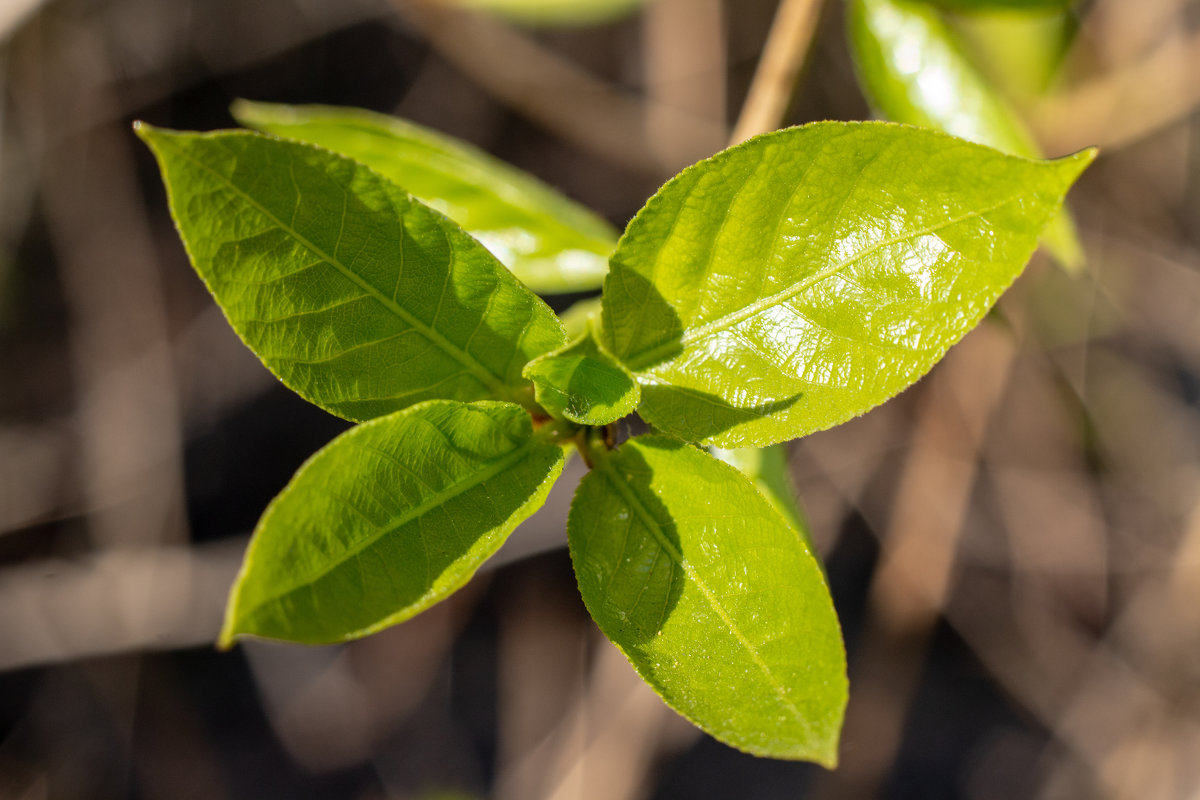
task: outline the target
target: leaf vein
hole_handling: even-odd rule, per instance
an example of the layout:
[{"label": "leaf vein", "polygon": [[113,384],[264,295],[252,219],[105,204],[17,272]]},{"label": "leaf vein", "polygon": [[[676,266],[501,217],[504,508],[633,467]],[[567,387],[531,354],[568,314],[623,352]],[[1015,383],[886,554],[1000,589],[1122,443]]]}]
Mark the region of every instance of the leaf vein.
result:
[{"label": "leaf vein", "polygon": [[[436,330],[430,328],[392,299],[385,295],[359,275],[311,241],[292,226],[287,224],[221,172],[204,161],[197,158],[181,147],[176,150],[181,156],[212,175],[256,210],[296,239],[302,245],[336,269],[346,278],[373,296],[387,309],[404,320],[477,375],[486,386],[501,397],[509,397],[511,393],[502,376],[495,375],[487,366],[479,362]],[[289,169],[294,171],[294,161],[289,164]]]},{"label": "leaf vein", "polygon": [[889,246],[921,237],[962,222],[980,217],[1021,199],[1021,195],[1015,195],[985,208],[972,210],[926,227],[882,239],[854,255],[818,271],[806,278],[774,294],[751,303],[736,311],[724,315],[710,322],[687,331],[676,341],[665,343],[629,357],[626,362],[631,369],[640,370],[652,366],[669,353],[731,327],[790,299],[817,284],[836,275],[842,270]]},{"label": "leaf vein", "polygon": [[610,462],[603,462],[596,467],[607,472],[618,492],[640,518],[659,545],[697,587],[706,599],[709,605],[733,635],[762,673],[767,683],[781,701],[793,715],[798,723],[807,728],[811,728],[811,724],[790,699],[785,690],[754,645],[745,635],[730,616],[719,599],[698,575],[679,550],[673,546],[664,533],[660,524],[643,504],[632,487],[625,482]]}]

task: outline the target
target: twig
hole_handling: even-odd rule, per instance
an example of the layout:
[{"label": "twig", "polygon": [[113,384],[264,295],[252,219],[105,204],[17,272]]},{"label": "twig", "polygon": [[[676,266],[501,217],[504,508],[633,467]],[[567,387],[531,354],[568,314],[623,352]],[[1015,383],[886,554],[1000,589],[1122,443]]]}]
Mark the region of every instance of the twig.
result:
[{"label": "twig", "polygon": [[669,159],[680,141],[690,137],[688,130],[677,126],[687,123],[680,111],[708,119],[717,127],[726,119],[726,61],[725,30],[721,0],[656,0],[647,6],[643,14],[643,57],[648,105],[646,113],[646,130],[647,146],[662,158]]},{"label": "twig", "polygon": [[884,552],[870,589],[871,616],[856,657],[852,683],[854,687],[843,734],[844,745],[854,749],[854,758],[838,772],[822,775],[815,798],[874,797],[896,755],[910,699],[920,677],[927,643],[946,600],[954,572],[958,542],[974,486],[987,423],[1002,398],[1017,353],[1009,335],[985,325],[953,351],[929,384],[916,428],[918,439],[907,460],[883,544]]},{"label": "twig", "polygon": [[[176,377],[168,345],[169,326],[149,221],[141,211],[131,149],[133,144],[124,125],[104,124],[86,132],[86,136],[65,138],[43,153],[40,196],[42,209],[56,249],[64,298],[71,317],[70,355],[77,394],[82,493],[88,511],[88,533],[99,546],[127,545],[144,546],[169,535],[187,534],[183,512],[182,437]],[[97,35],[82,31],[73,37],[74,49],[48,69],[43,49],[33,37],[13,58],[15,115],[28,142],[44,143],[52,140],[54,124],[50,109],[66,105],[88,118],[100,117],[117,102],[110,92],[95,87],[115,72]]]},{"label": "twig", "polygon": [[793,92],[796,79],[808,51],[819,15],[821,0],[782,0],[774,19],[748,94],[730,140],[730,144],[737,144],[753,136],[776,128],[781,122]]},{"label": "twig", "polygon": [[115,549],[81,561],[48,560],[0,571],[0,670],[134,651],[177,648],[212,643],[219,628],[226,594],[241,560],[246,541],[240,538],[202,547],[165,547],[150,549]]}]

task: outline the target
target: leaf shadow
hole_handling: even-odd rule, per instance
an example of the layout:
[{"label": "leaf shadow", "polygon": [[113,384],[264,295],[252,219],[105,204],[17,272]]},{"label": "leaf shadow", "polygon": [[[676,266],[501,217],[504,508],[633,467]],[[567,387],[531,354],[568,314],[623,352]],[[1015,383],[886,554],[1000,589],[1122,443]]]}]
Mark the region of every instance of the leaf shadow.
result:
[{"label": "leaf shadow", "polygon": [[622,405],[631,394],[636,390],[636,386],[627,373],[618,367],[591,356],[585,356],[568,380],[567,394],[579,408],[580,413],[586,414],[591,408],[613,408]]},{"label": "leaf shadow", "polygon": [[653,640],[673,613],[682,593],[686,579],[680,557],[681,545],[671,513],[650,488],[655,470],[635,448],[623,447],[618,451],[619,475],[608,480],[624,480],[633,492],[640,509],[630,509],[630,534],[636,522],[641,536],[628,536],[624,539],[620,570],[611,575],[599,593],[607,613],[595,616],[607,636],[624,648],[635,648]]},{"label": "leaf shadow", "polygon": [[[646,353],[653,353],[652,359],[643,364],[637,364],[642,401],[639,410],[648,423],[688,441],[704,441],[716,438],[738,426],[787,411],[805,396],[805,392],[774,398],[757,396],[754,403],[739,404],[704,388],[671,384],[648,372],[656,366],[668,362],[683,353],[684,324],[679,312],[654,284],[638,273],[628,269],[617,269],[606,288],[606,297],[610,291],[628,308],[636,308],[626,338],[636,336],[642,339],[635,361]],[[621,347],[623,343],[614,339],[607,307],[605,321],[609,348]],[[692,377],[716,386],[718,376],[698,370]],[[748,383],[760,376],[733,374],[734,382],[740,379]],[[652,335],[645,335],[646,320],[652,320],[656,329]],[[733,366],[722,362],[726,384]],[[706,364],[707,360],[694,359],[693,365]]]},{"label": "leaf shadow", "polygon": [[[648,407],[644,415],[651,424],[687,441],[697,442],[715,440],[723,444],[719,437],[740,425],[754,422],[765,417],[785,412],[804,397],[804,392],[799,392],[787,397],[744,406],[733,405],[717,395],[690,388],[665,384],[647,384],[642,387],[643,403]],[[679,409],[683,412],[668,421],[662,419],[663,407]],[[743,446],[736,442],[727,446]],[[686,409],[680,409],[681,402]]]}]

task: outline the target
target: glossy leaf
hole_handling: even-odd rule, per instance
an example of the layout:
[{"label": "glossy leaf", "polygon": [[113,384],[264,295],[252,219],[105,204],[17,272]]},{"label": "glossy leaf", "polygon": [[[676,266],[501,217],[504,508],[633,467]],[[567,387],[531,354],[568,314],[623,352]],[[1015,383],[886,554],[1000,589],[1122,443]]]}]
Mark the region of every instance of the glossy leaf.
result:
[{"label": "glossy leaf", "polygon": [[[1010,153],[1031,158],[1041,158],[1042,152],[1015,112],[996,94],[963,53],[951,31],[929,3],[910,0],[850,0],[848,14],[850,39],[859,81],[874,108],[890,120],[930,127]],[[1069,215],[1064,212],[1055,218],[1045,233],[1046,244],[1054,256],[1065,265],[1074,268],[1082,263],[1082,250]]]},{"label": "glossy leaf", "polygon": [[583,425],[604,426],[633,412],[640,398],[639,386],[630,373],[598,344],[590,331],[574,342],[531,361],[523,374],[533,382],[537,403],[553,416]]},{"label": "glossy leaf", "polygon": [[694,165],[666,184],[634,219],[619,244],[606,282],[603,315],[606,348],[635,373],[643,387],[639,414],[657,428],[688,440],[729,447],[772,444],[835,425],[888,399],[920,377],[975,324],[1024,267],[1046,222],[1059,208],[1066,190],[1095,155],[1092,150],[1050,163],[1017,158],[929,130],[885,123],[819,123],[762,136]]},{"label": "glossy leaf", "polygon": [[563,465],[563,449],[533,432],[529,415],[513,403],[431,401],[353,428],[330,443],[303,466],[266,511],[255,532],[229,604],[221,641],[226,647],[235,636],[246,634],[306,643],[324,643],[359,637],[412,617],[460,588],[520,523],[541,505]]},{"label": "glossy leaf", "polygon": [[711,455],[736,468],[746,476],[781,515],[798,530],[811,550],[812,546],[810,531],[791,483],[786,444],[778,444],[760,448],[752,447],[729,449],[710,447]]},{"label": "glossy leaf", "polygon": [[662,435],[630,439],[615,452],[597,455],[595,468],[580,483],[567,525],[570,550],[584,603],[604,634],[620,648],[638,672],[671,707],[720,740],[751,753],[834,765],[847,691],[845,658],[837,620],[821,570],[801,537],[739,471],[697,449]]},{"label": "glossy leaf", "polygon": [[238,121],[249,127],[319,145],[362,162],[460,224],[535,292],[548,293],[591,290],[601,286],[617,234],[606,222],[527,173],[514,168],[461,141],[407,121],[358,109],[317,106],[291,106],[239,101],[231,109]]},{"label": "glossy leaf", "polygon": [[315,404],[350,420],[370,419],[427,399],[518,398],[522,369],[530,359],[565,343],[561,325],[548,307],[461,229],[363,165],[320,148],[242,131],[199,134],[173,132],[141,125],[137,131],[158,156],[175,220],[193,264],[244,341],[284,383]]},{"label": "glossy leaf", "polygon": [[583,25],[607,22],[629,14],[642,5],[643,0],[448,0],[456,5],[484,11],[529,25]]}]

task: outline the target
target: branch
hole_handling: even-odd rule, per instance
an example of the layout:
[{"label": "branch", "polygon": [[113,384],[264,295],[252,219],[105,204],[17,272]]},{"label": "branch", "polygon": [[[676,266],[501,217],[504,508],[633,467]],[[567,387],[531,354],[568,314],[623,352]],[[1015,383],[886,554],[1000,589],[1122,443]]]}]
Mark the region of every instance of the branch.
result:
[{"label": "branch", "polygon": [[647,119],[651,106],[635,94],[618,89],[544,47],[513,28],[476,13],[465,12],[425,0],[391,0],[402,16],[426,37],[442,57],[512,109],[582,147],[619,164],[656,176],[673,172],[718,150],[727,134],[724,124],[708,117],[673,108],[652,108],[660,124],[684,134],[669,155],[655,154],[646,147]]},{"label": "branch", "polygon": [[755,135],[776,129],[782,121],[793,92],[796,79],[809,49],[820,11],[820,0],[782,0],[773,22],[749,91],[730,141],[731,145],[739,143]]}]

